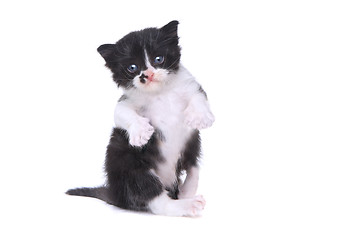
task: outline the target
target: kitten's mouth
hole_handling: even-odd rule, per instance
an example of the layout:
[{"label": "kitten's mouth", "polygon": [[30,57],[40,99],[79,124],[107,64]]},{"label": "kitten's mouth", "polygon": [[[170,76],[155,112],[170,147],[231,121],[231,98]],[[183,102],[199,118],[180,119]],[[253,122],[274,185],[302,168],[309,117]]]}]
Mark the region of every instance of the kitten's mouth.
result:
[{"label": "kitten's mouth", "polygon": [[161,82],[156,78],[155,79],[154,74],[148,75],[142,74],[140,77],[140,82],[143,84],[149,85],[149,84],[153,83],[157,83]]},{"label": "kitten's mouth", "polygon": [[161,82],[159,80],[155,79],[148,79],[148,81],[146,81],[150,84],[151,83],[156,83]]},{"label": "kitten's mouth", "polygon": [[156,79],[147,80],[143,79],[142,79],[139,81],[143,84],[148,85],[156,83],[160,83],[160,81]]}]

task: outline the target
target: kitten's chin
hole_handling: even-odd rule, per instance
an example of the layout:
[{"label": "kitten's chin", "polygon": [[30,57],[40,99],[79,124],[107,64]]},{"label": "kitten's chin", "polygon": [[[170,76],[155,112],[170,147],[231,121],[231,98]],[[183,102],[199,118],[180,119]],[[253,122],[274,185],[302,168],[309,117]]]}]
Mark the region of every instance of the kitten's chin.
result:
[{"label": "kitten's chin", "polygon": [[150,81],[145,82],[147,83],[142,84],[139,86],[137,88],[142,91],[147,92],[160,92],[163,88],[166,83],[166,80],[160,80],[154,79]]}]

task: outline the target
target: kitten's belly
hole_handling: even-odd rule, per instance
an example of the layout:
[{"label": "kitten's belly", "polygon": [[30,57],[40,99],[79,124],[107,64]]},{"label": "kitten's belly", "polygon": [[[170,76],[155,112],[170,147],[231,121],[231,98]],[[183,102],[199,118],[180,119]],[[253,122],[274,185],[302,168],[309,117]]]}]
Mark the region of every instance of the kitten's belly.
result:
[{"label": "kitten's belly", "polygon": [[160,143],[159,147],[163,157],[164,161],[159,164],[155,170],[161,181],[164,185],[168,187],[172,187],[177,180],[176,171],[178,161],[186,143],[190,136],[191,129],[179,126],[175,126],[171,129],[167,130],[161,130],[163,135],[163,139]]},{"label": "kitten's belly", "polygon": [[149,118],[151,123],[157,130],[161,131],[162,138],[159,145],[160,151],[164,160],[164,161],[159,164],[155,170],[155,172],[163,184],[167,187],[172,187],[177,180],[176,171],[177,163],[186,143],[190,136],[192,131],[184,122],[184,116],[183,111],[185,107],[185,103],[181,102],[179,99],[166,97],[168,98],[159,98],[148,107],[145,115]]}]

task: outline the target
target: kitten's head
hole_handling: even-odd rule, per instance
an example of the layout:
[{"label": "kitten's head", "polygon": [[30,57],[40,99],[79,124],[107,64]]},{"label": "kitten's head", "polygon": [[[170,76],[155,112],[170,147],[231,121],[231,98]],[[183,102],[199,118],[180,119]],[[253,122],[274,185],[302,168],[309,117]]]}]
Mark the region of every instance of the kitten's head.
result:
[{"label": "kitten's head", "polygon": [[106,61],[106,66],[113,72],[113,78],[117,85],[126,89],[135,88],[144,91],[157,91],[170,79],[169,75],[176,72],[179,68],[180,56],[180,48],[178,45],[178,38],[177,31],[178,21],[173,21],[160,28],[149,28],[139,31],[132,32],[122,38],[115,44],[105,44],[100,46],[97,50]]}]

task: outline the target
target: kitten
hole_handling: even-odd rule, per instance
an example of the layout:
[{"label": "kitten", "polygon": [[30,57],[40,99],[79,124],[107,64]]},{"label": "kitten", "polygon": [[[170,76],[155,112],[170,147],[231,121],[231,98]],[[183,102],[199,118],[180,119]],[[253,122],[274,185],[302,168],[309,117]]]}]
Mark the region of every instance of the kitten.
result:
[{"label": "kitten", "polygon": [[[115,109],[115,126],[106,153],[105,169],[107,176],[107,182],[105,186],[94,188],[81,188],[69,190],[66,194],[93,197],[98,198],[121,208],[140,211],[148,211],[155,214],[171,216],[196,216],[202,211],[205,205],[205,200],[201,195],[195,196],[197,189],[199,174],[198,160],[200,152],[200,141],[199,130],[211,126],[215,118],[209,108],[205,92],[190,73],[180,63],[180,50],[177,31],[178,21],[173,21],[160,28],[150,28],[129,33],[115,44],[107,44],[99,46],[98,51],[105,60],[107,67],[113,72],[113,80],[125,90]],[[180,177],[186,171],[186,179],[182,184]]]}]

